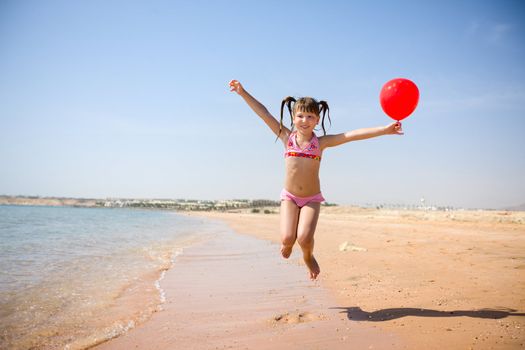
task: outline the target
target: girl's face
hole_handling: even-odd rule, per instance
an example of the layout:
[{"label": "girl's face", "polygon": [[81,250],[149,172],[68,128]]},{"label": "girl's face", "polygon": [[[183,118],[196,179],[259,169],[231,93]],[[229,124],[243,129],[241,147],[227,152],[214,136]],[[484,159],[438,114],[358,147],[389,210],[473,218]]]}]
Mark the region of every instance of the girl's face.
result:
[{"label": "girl's face", "polygon": [[317,124],[319,123],[320,117],[314,113],[310,112],[297,111],[294,113],[293,124],[297,130],[306,133],[311,133]]}]

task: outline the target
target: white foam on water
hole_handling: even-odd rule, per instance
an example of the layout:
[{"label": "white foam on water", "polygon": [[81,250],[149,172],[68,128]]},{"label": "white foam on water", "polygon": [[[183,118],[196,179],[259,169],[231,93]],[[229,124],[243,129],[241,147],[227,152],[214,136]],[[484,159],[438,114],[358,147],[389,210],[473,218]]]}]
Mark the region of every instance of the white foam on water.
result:
[{"label": "white foam on water", "polygon": [[[158,280],[155,281],[155,286],[159,292],[160,299],[160,303],[163,304],[166,302],[165,292],[160,285],[160,283],[165,276],[165,274],[167,270],[163,270]],[[162,310],[162,305],[159,305],[159,309]]]},{"label": "white foam on water", "polygon": [[167,271],[172,267],[175,262],[176,257],[177,257],[182,254],[183,254],[184,249],[183,248],[179,248],[177,249],[176,249],[172,256],[171,260],[171,264],[169,268],[162,270],[160,277],[156,280],[154,284],[156,288],[159,292],[159,295],[160,303],[158,307],[159,311],[163,310],[162,306],[166,301],[166,295],[164,289],[161,287],[160,283],[164,278]]}]

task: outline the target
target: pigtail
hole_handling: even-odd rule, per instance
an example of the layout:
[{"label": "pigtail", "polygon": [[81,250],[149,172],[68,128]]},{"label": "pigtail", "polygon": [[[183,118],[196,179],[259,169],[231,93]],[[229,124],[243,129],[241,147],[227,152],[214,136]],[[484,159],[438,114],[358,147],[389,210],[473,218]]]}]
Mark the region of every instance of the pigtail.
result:
[{"label": "pigtail", "polygon": [[319,102],[319,109],[320,115],[322,112],[322,123],[321,123],[324,134],[325,136],[326,134],[326,132],[324,124],[325,116],[328,112],[328,120],[330,124],[330,128],[331,126],[331,121],[329,113],[329,107],[326,101],[323,100]]},{"label": "pigtail", "polygon": [[281,104],[280,119],[280,125],[279,132],[277,136],[277,139],[279,139],[283,126],[283,115],[284,107],[286,104],[288,111],[289,111],[292,123],[291,124],[293,128],[293,122],[292,111],[293,109],[291,104],[296,102],[296,99],[290,96],[289,96],[284,99],[283,99]]}]

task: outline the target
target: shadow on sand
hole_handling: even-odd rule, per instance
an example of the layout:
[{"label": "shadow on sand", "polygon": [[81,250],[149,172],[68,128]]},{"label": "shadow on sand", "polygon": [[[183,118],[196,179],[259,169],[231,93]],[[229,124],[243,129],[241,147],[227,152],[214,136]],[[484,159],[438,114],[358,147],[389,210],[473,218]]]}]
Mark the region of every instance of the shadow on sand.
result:
[{"label": "shadow on sand", "polygon": [[369,321],[373,322],[386,321],[401,318],[406,316],[427,317],[459,317],[464,316],[476,318],[495,319],[501,319],[510,316],[525,316],[525,313],[518,313],[517,310],[505,308],[495,309],[464,310],[444,311],[416,308],[395,308],[385,309],[369,312],[363,310],[359,307],[334,307],[333,309],[337,309],[344,310],[340,313],[346,313],[349,320],[356,321]]}]

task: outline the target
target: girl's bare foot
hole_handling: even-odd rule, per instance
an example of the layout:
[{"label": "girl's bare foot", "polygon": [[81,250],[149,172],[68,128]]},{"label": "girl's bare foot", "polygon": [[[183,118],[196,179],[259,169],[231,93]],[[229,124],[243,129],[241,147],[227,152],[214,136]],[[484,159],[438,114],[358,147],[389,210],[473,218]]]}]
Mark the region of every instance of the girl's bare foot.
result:
[{"label": "girl's bare foot", "polygon": [[289,258],[292,252],[292,250],[293,246],[288,246],[282,245],[281,248],[281,253],[284,258]]},{"label": "girl's bare foot", "polygon": [[319,274],[320,272],[320,268],[316,260],[313,255],[309,255],[311,256],[309,258],[305,257],[304,256],[304,260],[309,270],[311,280],[315,280]]}]

